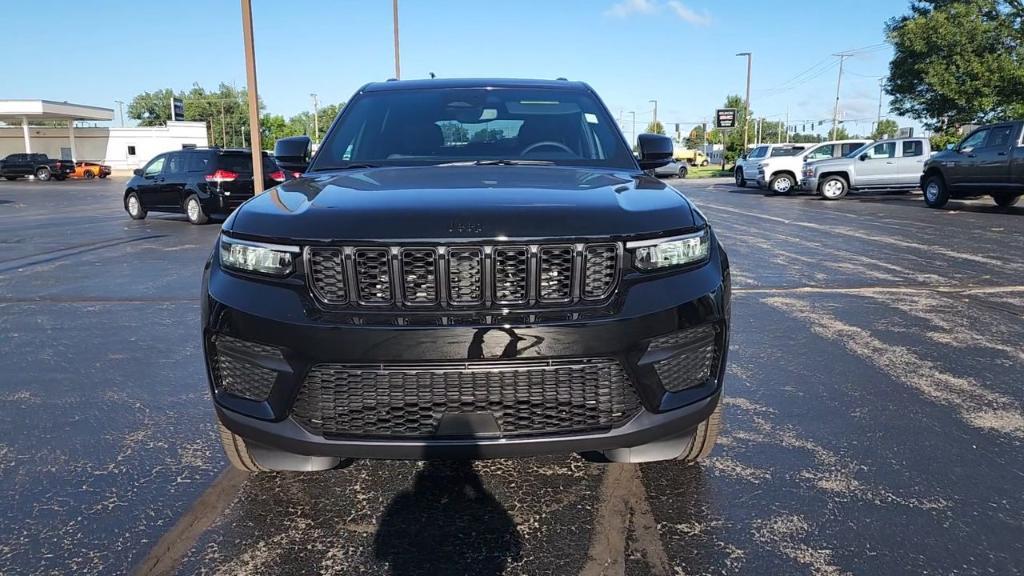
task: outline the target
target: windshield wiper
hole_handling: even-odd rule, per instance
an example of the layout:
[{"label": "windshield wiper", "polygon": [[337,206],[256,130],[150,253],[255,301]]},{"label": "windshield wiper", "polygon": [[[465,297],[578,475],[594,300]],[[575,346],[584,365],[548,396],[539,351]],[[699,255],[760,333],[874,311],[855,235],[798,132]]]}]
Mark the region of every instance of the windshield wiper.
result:
[{"label": "windshield wiper", "polygon": [[365,163],[348,163],[350,164],[321,167],[311,170],[309,172],[331,171],[336,170],[357,169],[374,168],[381,167],[377,164]]},{"label": "windshield wiper", "polygon": [[453,162],[438,164],[438,166],[495,166],[499,165],[514,166],[520,165],[531,166],[555,165],[554,161],[540,160],[528,160],[506,159],[497,159],[495,160],[485,160],[465,161]]}]

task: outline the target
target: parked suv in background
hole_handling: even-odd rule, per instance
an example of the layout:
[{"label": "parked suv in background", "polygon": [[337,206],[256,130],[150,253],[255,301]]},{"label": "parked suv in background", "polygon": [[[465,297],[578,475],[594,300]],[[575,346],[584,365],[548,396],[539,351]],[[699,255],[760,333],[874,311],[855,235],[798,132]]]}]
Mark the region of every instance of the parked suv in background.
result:
[{"label": "parked suv in background", "polygon": [[[149,211],[185,213],[192,224],[205,224],[211,216],[225,216],[254,195],[251,153],[248,149],[191,148],[157,155],[142,168],[134,170],[134,177],[128,182],[124,195],[124,207],[132,219],[144,219]],[[286,180],[286,175],[265,152],[263,158],[264,186],[268,188]]]},{"label": "parked suv in background", "polygon": [[1024,120],[981,127],[971,133],[953,149],[938,153],[925,164],[921,182],[925,201],[928,206],[936,208],[944,206],[949,199],[983,195],[990,195],[1001,208],[1015,205],[1024,193]]},{"label": "parked suv in background", "polygon": [[38,153],[21,153],[9,155],[0,162],[0,176],[8,180],[15,180],[20,177],[35,176],[38,180],[47,181],[51,179],[64,180],[76,170],[73,162],[49,158],[46,154]]},{"label": "parked suv in background", "polygon": [[910,138],[882,140],[866,145],[845,158],[819,161],[804,165],[802,187],[821,194],[826,200],[841,200],[850,190],[911,190],[918,187],[925,160],[932,154],[928,138]]},{"label": "parked suv in background", "polygon": [[757,173],[757,183],[759,188],[767,188],[769,194],[788,194],[795,190],[800,182],[800,177],[804,164],[821,160],[845,157],[871,141],[869,140],[841,140],[807,145],[808,147],[792,155],[778,155],[765,159],[758,164]]},{"label": "parked suv in background", "polygon": [[[728,259],[703,214],[677,190],[644,173],[670,161],[673,149],[669,138],[646,133],[638,137],[639,158],[635,158],[610,113],[588,85],[570,81],[437,79],[374,83],[360,88],[337,118],[302,177],[279,185],[241,205],[226,221],[204,273],[202,307],[203,346],[224,448],[232,465],[245,470],[312,470],[336,467],[342,459],[491,458],[577,452],[598,461],[698,460],[710,452],[721,424],[720,398],[729,338],[730,278]],[[301,137],[278,145],[274,156],[294,158],[309,145]]]},{"label": "parked suv in background", "polygon": [[735,182],[738,187],[746,187],[748,181],[756,181],[758,174],[758,166],[767,159],[776,157],[796,155],[811,146],[811,144],[801,144],[781,143],[779,144],[767,144],[758,146],[752,149],[750,153],[739,159],[734,170]]}]

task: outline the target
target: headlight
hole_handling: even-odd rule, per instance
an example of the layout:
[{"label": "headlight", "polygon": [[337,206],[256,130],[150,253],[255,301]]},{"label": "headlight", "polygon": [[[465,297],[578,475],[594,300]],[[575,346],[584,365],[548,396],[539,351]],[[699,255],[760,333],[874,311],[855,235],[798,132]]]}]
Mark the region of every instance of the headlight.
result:
[{"label": "headlight", "polygon": [[290,274],[294,269],[294,258],[300,251],[299,247],[252,242],[229,238],[222,235],[219,242],[220,258],[221,265],[226,268],[237,270],[282,277]]},{"label": "headlight", "polygon": [[635,266],[641,270],[648,271],[700,262],[708,257],[710,246],[710,231],[706,227],[703,231],[693,234],[668,238],[631,242],[627,243],[626,247],[633,250]]}]

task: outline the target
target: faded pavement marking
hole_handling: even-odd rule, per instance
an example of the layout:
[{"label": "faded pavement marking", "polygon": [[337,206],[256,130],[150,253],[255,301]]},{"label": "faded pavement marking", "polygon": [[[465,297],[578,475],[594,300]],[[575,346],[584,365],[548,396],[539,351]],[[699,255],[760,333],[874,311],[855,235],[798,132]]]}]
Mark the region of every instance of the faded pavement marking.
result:
[{"label": "faded pavement marking", "polygon": [[866,330],[844,323],[821,308],[801,300],[785,297],[769,297],[761,301],[809,325],[812,331],[823,338],[841,343],[849,352],[880,369],[898,382],[904,383],[935,403],[955,409],[960,418],[973,427],[1024,439],[1024,407],[1016,400],[984,388],[981,383],[971,378],[955,376],[942,370],[941,366],[917,356],[910,348],[883,342]]},{"label": "faded pavement marking", "polygon": [[636,539],[630,543],[630,548],[638,551],[646,561],[651,575],[666,576],[670,573],[670,564],[657,530],[657,524],[652,513],[642,481],[640,467],[635,464],[609,464],[605,472],[600,491],[600,502],[586,564],[581,572],[581,576],[608,576],[624,574],[627,539],[631,527]]}]

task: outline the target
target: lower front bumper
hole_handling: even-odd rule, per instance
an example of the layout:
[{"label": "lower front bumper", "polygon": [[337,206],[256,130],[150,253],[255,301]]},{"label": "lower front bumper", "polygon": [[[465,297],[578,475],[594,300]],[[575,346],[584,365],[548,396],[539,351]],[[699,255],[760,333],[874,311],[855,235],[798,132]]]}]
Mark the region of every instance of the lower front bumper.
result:
[{"label": "lower front bumper", "polygon": [[805,177],[800,180],[800,185],[802,189],[807,190],[814,192],[818,192],[818,185],[819,183],[818,178],[810,177]]},{"label": "lower front bumper", "polygon": [[720,389],[711,395],[685,407],[659,414],[642,411],[624,425],[602,433],[522,438],[419,439],[388,439],[328,440],[310,433],[290,419],[279,422],[270,422],[250,417],[216,406],[218,418],[230,430],[250,442],[276,450],[309,456],[330,456],[342,458],[377,459],[491,459],[565,453],[605,452],[611,450],[637,448],[666,440],[676,440],[677,454],[665,454],[664,459],[677,457],[688,445],[693,430],[711,415],[719,401]]}]

